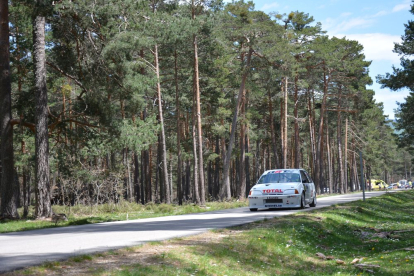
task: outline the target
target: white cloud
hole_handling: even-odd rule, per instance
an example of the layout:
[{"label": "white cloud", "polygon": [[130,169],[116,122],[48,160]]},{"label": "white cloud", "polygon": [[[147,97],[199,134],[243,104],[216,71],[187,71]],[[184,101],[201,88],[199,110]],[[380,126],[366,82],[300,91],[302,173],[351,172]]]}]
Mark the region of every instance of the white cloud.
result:
[{"label": "white cloud", "polygon": [[388,14],[389,13],[385,11],[381,11],[372,16],[373,17],[380,17]]},{"label": "white cloud", "polygon": [[405,98],[409,95],[409,91],[406,89],[404,89],[400,91],[392,91],[388,89],[374,89],[375,91],[375,98],[376,102],[382,102],[384,107],[384,114],[389,116],[390,119],[394,119],[395,115],[394,114],[394,110],[398,108],[398,106],[396,102],[404,103],[405,102]]},{"label": "white cloud", "polygon": [[276,8],[280,6],[279,3],[275,2],[272,2],[274,3],[266,4],[260,9],[264,11],[269,10]]},{"label": "white cloud", "polygon": [[338,37],[342,37],[346,36],[349,40],[356,40],[364,46],[364,53],[367,60],[386,61],[390,62],[395,65],[398,65],[400,62],[400,57],[395,53],[393,53],[394,45],[395,42],[401,42],[401,37],[397,35],[393,35],[378,33],[370,33],[368,34],[357,34],[339,35],[335,35]]},{"label": "white cloud", "polygon": [[365,28],[372,26],[375,22],[375,20],[367,18],[365,18],[357,17],[359,18],[341,19],[344,17],[341,17],[337,19],[328,18],[322,24],[329,34],[334,35],[356,28],[360,29]]},{"label": "white cloud", "polygon": [[374,23],[373,20],[361,18],[353,18],[348,21],[344,21],[339,24],[338,29],[342,31],[346,31],[350,29],[352,29],[356,27],[361,28],[367,27],[373,24]]},{"label": "white cloud", "polygon": [[[388,89],[381,89],[379,84],[376,81],[376,75],[379,74],[383,75],[387,72],[391,72],[393,63],[397,67],[399,67],[400,60],[398,55],[392,52],[394,48],[394,42],[401,42],[401,36],[378,33],[370,33],[368,34],[347,34],[349,35],[340,34],[335,36],[342,38],[346,36],[347,39],[358,41],[364,47],[363,51],[367,60],[372,60],[373,62],[370,68],[370,75],[372,78],[374,83],[370,88],[375,91],[375,98],[377,102],[382,102],[384,106],[384,114],[388,115],[390,119],[394,119],[394,111],[397,107],[396,102],[404,102],[404,99],[409,93],[405,90],[394,92]],[[386,70],[382,67],[385,65]]]},{"label": "white cloud", "polygon": [[[379,89],[381,90],[376,90],[376,97],[377,102],[381,102],[386,103],[392,105],[393,105],[397,102],[401,102],[399,103],[405,102],[405,98],[409,95],[409,91],[405,89],[400,91],[392,91],[388,89]],[[397,108],[396,104],[393,108]]]},{"label": "white cloud", "polygon": [[405,1],[404,3],[396,5],[392,10],[392,12],[398,12],[403,10],[408,11],[410,10],[411,5],[410,1]]},{"label": "white cloud", "polygon": [[352,17],[352,13],[348,12],[342,13],[339,17],[335,18],[327,18],[323,23],[324,28],[332,35],[336,35],[338,33],[344,33],[350,30],[355,29],[363,29],[371,27],[378,23],[379,18],[396,12],[402,11],[406,11],[410,10],[411,4],[411,0],[406,0],[402,3],[397,5],[390,11],[386,11],[382,10],[374,14],[368,15],[361,17]]}]

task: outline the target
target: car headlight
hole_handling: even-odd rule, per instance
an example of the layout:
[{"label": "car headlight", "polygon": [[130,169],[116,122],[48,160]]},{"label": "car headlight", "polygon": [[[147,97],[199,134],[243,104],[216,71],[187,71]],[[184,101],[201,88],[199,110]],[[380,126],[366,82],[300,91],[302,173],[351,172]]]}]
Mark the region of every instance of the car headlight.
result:
[{"label": "car headlight", "polygon": [[249,196],[260,195],[262,194],[260,191],[256,190],[251,190],[250,189]]},{"label": "car headlight", "polygon": [[288,194],[286,195],[293,194],[299,194],[299,191],[296,189],[287,189],[289,190],[285,190],[283,194]]}]

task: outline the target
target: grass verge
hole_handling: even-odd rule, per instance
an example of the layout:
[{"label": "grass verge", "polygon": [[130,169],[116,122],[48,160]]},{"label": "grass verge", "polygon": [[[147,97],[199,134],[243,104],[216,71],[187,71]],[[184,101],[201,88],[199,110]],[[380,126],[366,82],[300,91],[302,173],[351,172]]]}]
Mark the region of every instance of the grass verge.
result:
[{"label": "grass verge", "polygon": [[10,275],[184,275],[333,275],[414,275],[414,191],[403,192],[386,194],[380,197],[325,208],[283,217],[271,219],[229,229],[220,229],[196,236],[183,238],[95,255],[47,265],[7,274]]},{"label": "grass verge", "polygon": [[[13,232],[74,225],[90,224],[95,223],[138,219],[187,214],[235,208],[248,206],[248,201],[210,202],[206,203],[206,207],[201,207],[197,205],[193,204],[176,205],[172,204],[157,204],[151,203],[144,205],[123,201],[117,204],[107,204],[87,206],[83,205],[70,206],[52,206],[53,210],[55,214],[64,213],[68,217],[68,221],[60,221],[56,223],[50,220],[34,220],[34,208],[31,206],[28,218],[16,220],[0,220],[0,233]],[[23,211],[21,207],[18,212],[22,215]]]},{"label": "grass verge", "polygon": [[[104,222],[122,221],[127,220],[150,218],[166,216],[187,214],[235,208],[248,206],[248,201],[237,201],[236,200],[223,202],[207,202],[205,208],[191,203],[182,205],[170,204],[161,204],[149,203],[144,205],[122,201],[116,204],[112,203],[108,204],[95,205],[85,206],[87,205],[64,206],[56,205],[52,206],[54,213],[58,214],[62,213],[66,214],[68,221],[62,221],[54,222],[50,219],[40,220],[36,220],[34,216],[34,207],[30,206],[28,217],[24,219],[14,220],[0,220],[0,233],[14,232],[66,226],[90,224]],[[340,194],[324,194],[317,197],[335,196]],[[21,218],[23,213],[23,208],[18,209]]]}]

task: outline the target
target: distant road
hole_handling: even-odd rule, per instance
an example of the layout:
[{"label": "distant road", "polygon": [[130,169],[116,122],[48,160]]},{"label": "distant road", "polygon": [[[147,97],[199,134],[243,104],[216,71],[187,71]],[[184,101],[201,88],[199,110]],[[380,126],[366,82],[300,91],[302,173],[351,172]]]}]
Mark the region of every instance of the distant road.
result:
[{"label": "distant road", "polygon": [[[362,193],[357,193],[330,197],[318,198],[317,207],[313,208],[309,207],[303,210],[283,210],[250,212],[248,207],[194,214],[143,219],[65,227],[0,234],[0,272],[4,272],[36,265],[49,261],[63,260],[78,255],[87,254],[143,244],[152,241],[159,241],[179,237],[194,235],[216,228],[223,228],[240,225],[268,218],[283,216],[300,211],[308,211],[321,208],[335,204],[343,203],[362,199]],[[366,198],[382,195],[384,191],[366,192]]]}]

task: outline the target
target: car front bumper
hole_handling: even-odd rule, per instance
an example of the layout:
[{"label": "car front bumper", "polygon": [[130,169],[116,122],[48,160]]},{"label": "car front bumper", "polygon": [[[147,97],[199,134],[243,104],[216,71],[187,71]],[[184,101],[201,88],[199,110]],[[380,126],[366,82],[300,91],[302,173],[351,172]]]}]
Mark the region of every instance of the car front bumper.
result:
[{"label": "car front bumper", "polygon": [[279,195],[271,196],[267,195],[265,196],[259,195],[260,196],[253,195],[248,197],[249,201],[249,208],[252,209],[257,209],[280,208],[297,208],[301,207],[301,194],[293,194],[291,195]]}]

